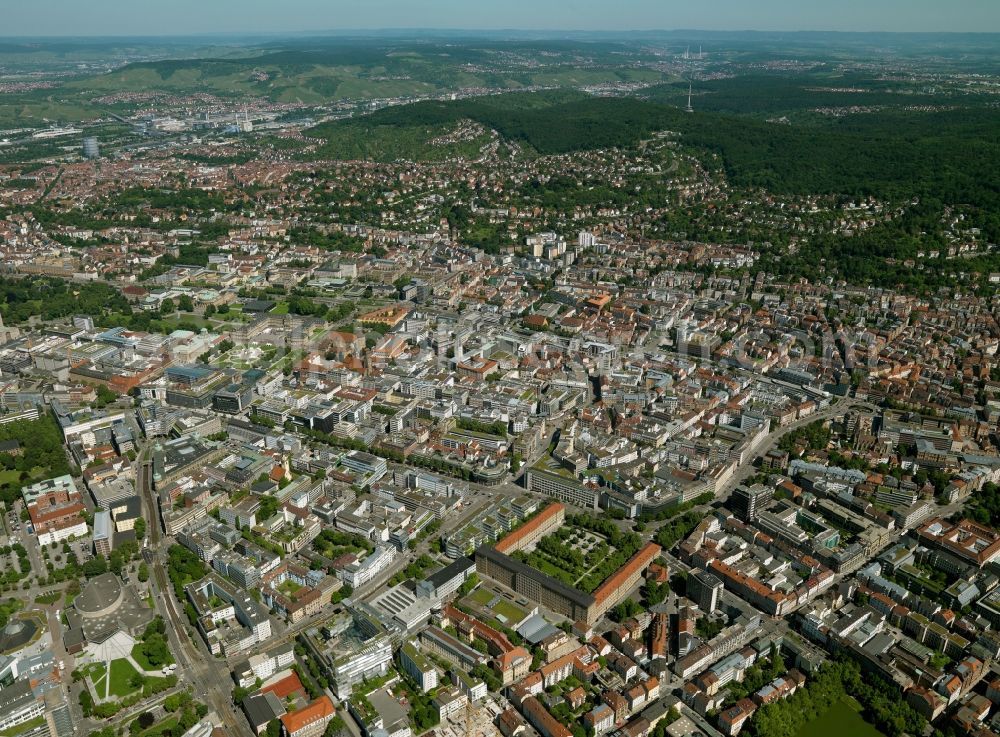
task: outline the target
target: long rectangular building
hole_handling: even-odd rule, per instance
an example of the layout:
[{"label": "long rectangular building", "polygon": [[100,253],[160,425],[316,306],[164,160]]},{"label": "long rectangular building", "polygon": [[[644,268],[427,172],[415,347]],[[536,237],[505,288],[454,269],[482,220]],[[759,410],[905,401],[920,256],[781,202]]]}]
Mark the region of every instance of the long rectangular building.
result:
[{"label": "long rectangular building", "polygon": [[480,664],[484,664],[487,660],[486,656],[457,639],[438,627],[429,626],[421,634],[421,644],[430,652],[435,653],[449,660],[457,663],[470,671]]},{"label": "long rectangular building", "polygon": [[535,516],[505,536],[496,543],[495,549],[504,554],[509,554],[515,551],[524,549],[536,543],[547,535],[561,527],[565,518],[565,506],[560,503],[551,503]]},{"label": "long rectangular building", "polygon": [[661,547],[653,543],[648,543],[617,571],[611,576],[592,594],[588,594],[541,572],[499,551],[493,547],[484,545],[477,549],[475,557],[478,572],[498,582],[544,607],[573,620],[593,624],[608,611],[623,600],[639,582],[645,569],[661,553]]},{"label": "long rectangular building", "polygon": [[572,737],[572,733],[555,718],[535,696],[529,696],[521,701],[521,710],[534,728],[544,737]]},{"label": "long rectangular building", "polygon": [[592,615],[595,603],[595,598],[496,550],[493,546],[483,545],[478,548],[475,555],[477,571],[536,603],[575,621],[585,621],[592,625],[598,618]]},{"label": "long rectangular building", "polygon": [[594,593],[595,605],[597,612],[595,620],[622,601],[628,596],[631,591],[640,581],[646,568],[658,557],[662,550],[661,546],[655,543],[649,542],[626,562],[622,567],[602,583]]},{"label": "long rectangular building", "polygon": [[533,466],[526,471],[526,489],[536,492],[582,508],[597,509],[600,493],[596,487],[586,486],[567,474],[554,473]]}]

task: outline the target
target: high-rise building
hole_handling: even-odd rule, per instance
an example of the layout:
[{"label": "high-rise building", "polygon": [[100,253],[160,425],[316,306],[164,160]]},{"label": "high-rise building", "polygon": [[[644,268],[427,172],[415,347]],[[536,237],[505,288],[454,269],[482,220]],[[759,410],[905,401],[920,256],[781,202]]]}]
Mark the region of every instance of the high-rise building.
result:
[{"label": "high-rise building", "polygon": [[713,613],[718,606],[720,596],[724,586],[723,582],[716,576],[706,571],[696,570],[690,573],[687,580],[687,598],[696,603],[701,610],[707,613]]},{"label": "high-rise building", "polygon": [[113,542],[111,522],[111,514],[108,510],[98,509],[94,516],[94,530],[92,538],[95,554],[109,556],[113,546]]},{"label": "high-rise building", "polygon": [[100,154],[97,138],[92,136],[88,136],[83,139],[83,154],[86,159],[94,159],[99,158]]},{"label": "high-rise building", "polygon": [[757,484],[750,487],[740,485],[734,490],[730,499],[729,506],[738,518],[746,522],[754,520],[761,509],[765,507],[772,496],[773,490],[761,484]]}]

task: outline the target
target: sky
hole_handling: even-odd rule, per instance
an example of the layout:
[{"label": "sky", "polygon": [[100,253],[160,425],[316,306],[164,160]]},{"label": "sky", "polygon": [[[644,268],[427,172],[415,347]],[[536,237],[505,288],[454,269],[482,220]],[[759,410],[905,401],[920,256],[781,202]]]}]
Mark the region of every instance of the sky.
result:
[{"label": "sky", "polygon": [[1000,0],[0,0],[0,36],[175,35],[225,33],[285,33],[404,28],[560,30],[610,31],[691,29],[708,30],[959,32],[1000,32]]}]

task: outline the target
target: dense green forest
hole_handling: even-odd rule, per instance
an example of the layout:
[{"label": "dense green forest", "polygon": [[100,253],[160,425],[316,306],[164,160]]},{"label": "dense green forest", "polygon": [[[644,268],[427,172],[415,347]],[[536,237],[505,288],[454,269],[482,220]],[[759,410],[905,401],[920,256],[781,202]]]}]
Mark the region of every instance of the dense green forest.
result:
[{"label": "dense green forest", "polygon": [[766,189],[777,194],[819,194],[872,195],[887,198],[933,197],[947,203],[993,208],[1000,202],[996,173],[1000,158],[1000,111],[992,108],[973,108],[923,112],[887,112],[852,116],[810,125],[785,125],[720,113],[685,113],[677,108],[633,98],[580,97],[564,93],[554,96],[522,93],[444,102],[431,101],[383,109],[371,115],[322,125],[311,129],[311,134],[321,138],[342,127],[368,131],[384,128],[439,127],[470,119],[492,128],[508,139],[524,142],[542,155],[634,145],[658,130],[680,131],[684,145],[718,155],[732,183],[741,187]]},{"label": "dense green forest", "polygon": [[843,117],[830,123],[807,125],[783,125],[724,115],[694,113],[682,128],[685,143],[719,154],[731,181],[740,187],[760,187],[779,194],[824,194],[871,195],[892,199],[934,197],[952,205],[962,203],[989,208],[999,203],[996,167],[1000,160],[1000,110],[975,108],[928,112],[888,112]]},{"label": "dense green forest", "polygon": [[386,108],[371,115],[317,126],[310,131],[313,136],[324,138],[339,128],[351,128],[372,133],[386,127],[407,129],[415,127],[436,128],[469,119],[496,130],[507,139],[525,143],[541,154],[559,154],[573,151],[629,146],[683,117],[678,110],[632,98],[605,98],[539,94],[518,93],[509,95],[446,102],[430,101]]},{"label": "dense green forest", "polygon": [[52,277],[0,278],[0,313],[7,324],[23,323],[35,315],[46,321],[78,314],[98,316],[108,311],[131,312],[130,306],[119,291],[106,284],[95,282],[79,284]]},{"label": "dense green forest", "polygon": [[0,452],[0,499],[9,505],[20,496],[21,488],[41,480],[70,473],[70,467],[63,445],[62,434],[54,418],[49,413],[37,420],[31,421],[23,420],[0,425],[0,440],[17,440],[22,448],[19,456]]},{"label": "dense green forest", "polygon": [[[985,105],[991,101],[992,96],[973,93],[961,88],[933,88],[933,93],[927,87],[901,81],[880,79],[856,73],[835,74],[825,65],[814,73],[754,73],[709,80],[697,80],[692,83],[693,105],[696,110],[737,114],[772,115],[779,113],[798,113],[821,108],[835,108],[857,106],[875,107],[930,106],[948,104]],[[688,81],[677,81],[649,88],[641,93],[645,99],[677,106],[687,104]]]}]

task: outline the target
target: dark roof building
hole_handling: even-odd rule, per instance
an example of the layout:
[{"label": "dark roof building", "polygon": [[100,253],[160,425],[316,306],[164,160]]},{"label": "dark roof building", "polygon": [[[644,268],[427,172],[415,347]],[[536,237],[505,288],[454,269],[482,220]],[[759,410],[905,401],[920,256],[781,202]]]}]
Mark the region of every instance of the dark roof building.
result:
[{"label": "dark roof building", "polygon": [[245,698],[242,703],[243,710],[246,715],[252,729],[259,735],[263,733],[270,722],[286,714],[285,708],[272,691],[254,694]]}]

